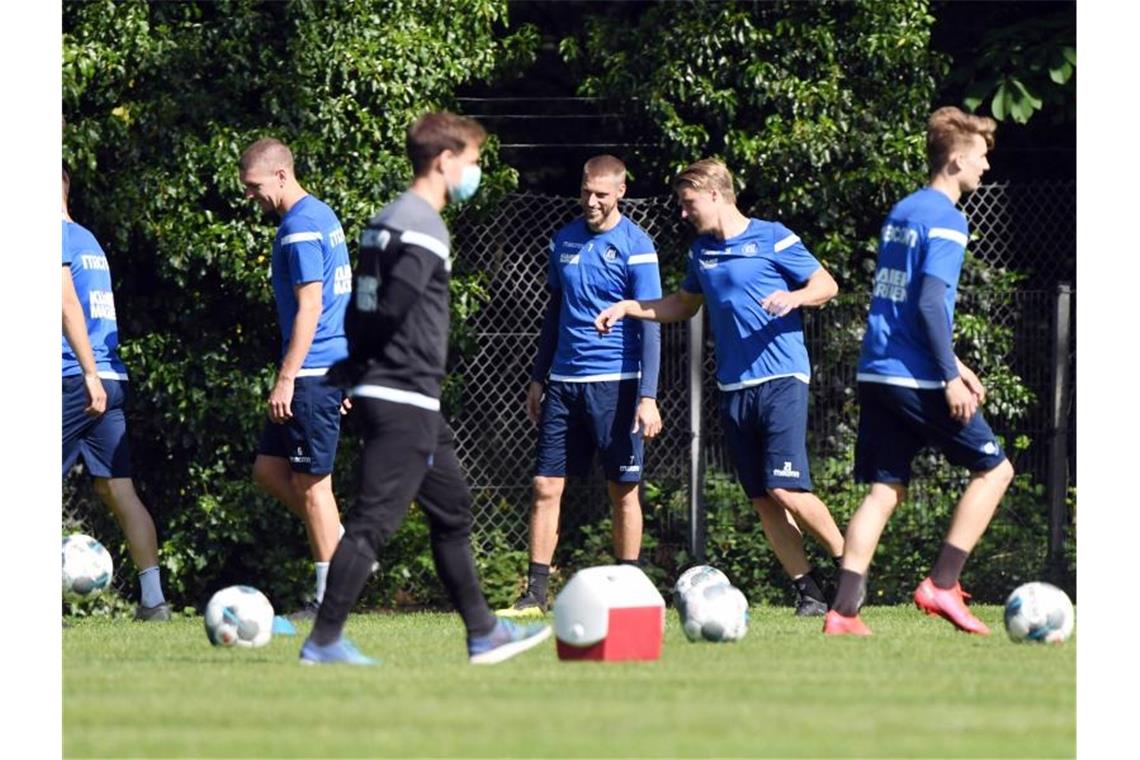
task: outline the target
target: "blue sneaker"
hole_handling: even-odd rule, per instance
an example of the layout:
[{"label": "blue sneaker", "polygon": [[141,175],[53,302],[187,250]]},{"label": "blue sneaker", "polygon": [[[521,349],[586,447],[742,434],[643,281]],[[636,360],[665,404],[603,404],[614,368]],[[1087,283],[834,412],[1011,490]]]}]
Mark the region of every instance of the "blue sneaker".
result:
[{"label": "blue sneaker", "polygon": [[497,624],[490,634],[480,637],[468,638],[469,660],[471,664],[497,664],[537,645],[548,638],[552,632],[550,625],[540,624],[525,625],[497,617]]},{"label": "blue sneaker", "polygon": [[307,638],[300,651],[300,662],[305,665],[326,664],[344,664],[368,666],[378,664],[379,660],[365,656],[346,638],[342,636],[334,642],[324,646],[316,644],[311,638]]},{"label": "blue sneaker", "polygon": [[272,629],[273,636],[292,636],[296,635],[296,628],[288,619],[280,615],[276,615],[273,620]]}]

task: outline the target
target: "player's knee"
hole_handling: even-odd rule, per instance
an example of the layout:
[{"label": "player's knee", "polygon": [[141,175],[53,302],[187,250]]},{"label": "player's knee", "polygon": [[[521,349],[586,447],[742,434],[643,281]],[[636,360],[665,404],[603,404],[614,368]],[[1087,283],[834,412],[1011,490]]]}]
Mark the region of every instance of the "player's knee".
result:
[{"label": "player's knee", "polygon": [[559,478],[540,476],[536,476],[533,481],[536,506],[544,506],[549,505],[552,501],[556,504],[561,497],[563,486],[563,480]]},{"label": "player's knee", "polygon": [[307,508],[317,508],[327,503],[332,494],[331,483],[331,475],[327,474],[314,475],[309,473],[293,472],[290,478],[291,485],[295,492],[302,496]]},{"label": "player's knee", "polygon": [[984,474],[987,479],[991,479],[995,484],[1000,486],[1004,490],[1012,481],[1015,475],[1014,469],[1010,461],[1007,457],[999,464]]},{"label": "player's knee", "polygon": [[752,498],[752,503],[755,511],[760,518],[762,522],[778,519],[784,519],[784,507],[773,498],[769,497]]},{"label": "player's knee", "polygon": [[270,492],[273,479],[273,475],[272,470],[263,459],[258,458],[253,465],[251,472],[251,477],[254,483],[264,491]]},{"label": "player's knee", "polygon": [[432,544],[438,544],[469,540],[473,527],[473,518],[469,515],[444,522],[433,523],[430,530]]},{"label": "player's knee", "polygon": [[93,488],[97,496],[106,504],[110,504],[113,499],[113,494],[108,479],[104,478],[95,478],[93,482]]},{"label": "player's knee", "polygon": [[349,527],[341,538],[337,551],[341,551],[341,544],[349,551],[370,563],[375,561],[381,537],[373,530],[358,523]]},{"label": "player's knee", "polygon": [[794,514],[798,513],[801,503],[803,497],[806,492],[786,489],[787,488],[776,488],[768,489],[768,494],[771,498],[770,502],[774,502],[779,507],[789,511]]},{"label": "player's knee", "polygon": [[907,493],[906,487],[901,484],[893,483],[886,484],[882,483],[875,483],[865,501],[878,509],[889,512],[893,510],[904,501]]}]

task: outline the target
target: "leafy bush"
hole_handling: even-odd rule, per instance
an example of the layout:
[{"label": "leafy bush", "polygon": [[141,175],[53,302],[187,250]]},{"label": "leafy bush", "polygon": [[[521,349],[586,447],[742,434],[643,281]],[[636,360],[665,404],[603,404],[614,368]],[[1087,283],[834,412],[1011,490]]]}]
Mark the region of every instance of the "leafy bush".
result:
[{"label": "leafy bush", "polygon": [[[506,33],[506,0],[327,3],[302,0],[284,3],[241,0],[175,3],[97,0],[63,6],[63,67],[64,155],[73,168],[72,213],[106,248],[114,277],[124,360],[131,374],[134,399],[129,411],[136,485],[157,520],[166,589],[177,602],[202,605],[212,589],[238,581],[256,582],[278,605],[296,600],[312,583],[308,548],[298,519],[251,484],[250,472],[279,348],[279,335],[266,270],[275,225],[242,197],[236,162],[245,146],[265,134],[281,137],[295,152],[300,183],[335,209],[344,226],[352,257],[360,228],[377,209],[403,190],[411,176],[404,152],[404,130],[414,117],[429,109],[455,106],[454,90],[463,83],[505,78],[533,60],[539,38],[529,25]],[[482,203],[492,203],[515,185],[516,173],[502,164],[494,136],[485,147]],[[452,286],[458,327],[481,304],[479,273],[458,272]],[[344,509],[358,445],[351,434],[343,436],[334,481]],[[412,526],[393,552],[414,541]],[[463,329],[455,329],[458,351],[466,347]]]}]

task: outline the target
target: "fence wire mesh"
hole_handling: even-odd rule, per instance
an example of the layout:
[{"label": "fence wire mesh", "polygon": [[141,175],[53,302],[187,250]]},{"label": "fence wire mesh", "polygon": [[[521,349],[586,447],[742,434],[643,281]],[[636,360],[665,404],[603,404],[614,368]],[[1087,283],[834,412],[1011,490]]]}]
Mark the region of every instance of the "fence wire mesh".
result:
[{"label": "fence wire mesh", "polygon": [[[545,287],[547,245],[553,232],[579,214],[577,199],[510,193],[494,209],[460,214],[452,225],[458,273],[484,272],[490,298],[470,322],[475,347],[452,371],[462,377],[462,403],[451,421],[476,504],[476,538],[496,530],[518,549],[526,548],[536,434],[524,410],[525,392],[547,298]],[[1030,446],[1010,453],[1015,468],[1044,483],[1051,467],[1049,443],[1054,433],[1068,437],[1068,483],[1075,485],[1075,330],[1067,358],[1070,370],[1060,431],[1052,420],[1054,384],[1053,358],[1058,282],[1075,283],[1075,183],[1028,186],[984,185],[963,203],[973,233],[969,251],[984,262],[1028,275],[1017,291],[1000,300],[985,299],[989,323],[1013,330],[1013,349],[1005,361],[1035,396],[1027,415],[1019,419],[991,418],[991,425],[1008,442],[1027,435]],[[813,368],[808,447],[815,461],[842,454],[853,439],[857,413],[854,388],[858,341],[836,339],[836,331],[861,331],[867,306],[866,294],[850,294],[805,317],[805,333]],[[688,487],[690,438],[689,355],[687,325],[664,325],[658,402],[666,425],[659,438],[646,447],[646,479]],[[645,230],[656,243],[664,271],[683,262],[691,235],[671,196],[623,200],[622,211]],[[578,529],[608,514],[610,505],[599,469],[583,482],[569,482],[562,501],[562,546],[573,543]],[[733,471],[721,434],[711,337],[706,332],[703,342],[702,457],[705,468]],[[64,483],[63,523],[66,530],[115,530],[78,467]],[[912,498],[922,503],[925,484],[936,483],[943,490],[961,487],[965,474],[943,465],[918,465]],[[677,506],[654,523],[673,537],[687,533],[688,511]],[[847,473],[816,473],[816,489],[824,499]],[[968,313],[978,293],[962,292],[959,313]],[[996,520],[1024,521],[1029,516],[1003,508]],[[123,591],[134,582],[116,569],[116,587]],[[666,543],[658,552],[682,548]],[[351,494],[340,494],[341,503],[350,503]]]}]

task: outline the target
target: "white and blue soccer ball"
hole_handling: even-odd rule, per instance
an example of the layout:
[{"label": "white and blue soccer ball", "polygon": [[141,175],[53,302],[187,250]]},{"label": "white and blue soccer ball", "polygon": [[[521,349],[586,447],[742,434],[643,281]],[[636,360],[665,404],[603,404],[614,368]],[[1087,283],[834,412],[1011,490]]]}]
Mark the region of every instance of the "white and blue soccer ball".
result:
[{"label": "white and blue soccer ball", "polygon": [[215,646],[251,648],[263,646],[269,642],[272,636],[274,610],[268,599],[258,590],[250,586],[236,585],[221,589],[212,596],[205,610],[205,629],[210,642]]},{"label": "white and blue soccer ball", "polygon": [[689,591],[685,598],[683,608],[679,608],[683,630],[690,641],[728,642],[742,639],[747,632],[749,617],[748,603],[742,592],[727,582],[721,582],[701,585]]},{"label": "white and blue soccer ball", "polygon": [[1042,582],[1030,582],[1015,589],[1008,598],[1005,605],[1004,620],[1008,636],[1014,641],[1058,644],[1068,639],[1073,631],[1075,623],[1075,613],[1073,605],[1067,594],[1058,587]]},{"label": "white and blue soccer ball", "polygon": [[74,534],[63,539],[62,544],[62,588],[64,595],[73,599],[89,598],[99,594],[110,584],[113,574],[113,563],[111,555],[101,543],[93,537],[82,534]]},{"label": "white and blue soccer ball", "polygon": [[721,583],[730,584],[728,577],[721,571],[709,565],[697,565],[686,570],[676,581],[673,592],[674,605],[684,618],[685,598],[692,592],[703,586]]}]

